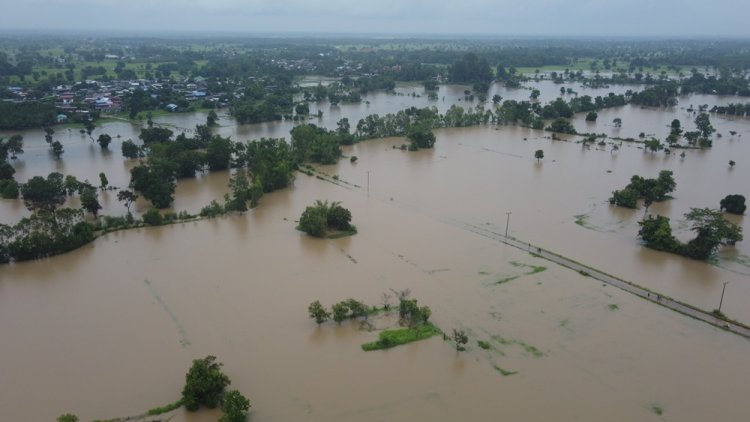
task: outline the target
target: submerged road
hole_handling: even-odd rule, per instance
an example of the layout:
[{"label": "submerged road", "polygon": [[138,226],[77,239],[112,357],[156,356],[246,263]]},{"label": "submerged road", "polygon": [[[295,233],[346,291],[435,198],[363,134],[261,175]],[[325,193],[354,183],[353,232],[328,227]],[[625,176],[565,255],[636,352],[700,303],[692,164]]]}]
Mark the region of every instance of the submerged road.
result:
[{"label": "submerged road", "polygon": [[557,254],[533,245],[527,242],[523,242],[480,226],[458,223],[462,228],[477,234],[503,243],[527,252],[605,283],[680,313],[750,339],[750,327],[737,322],[729,321],[719,318],[711,312],[706,311],[670,298],[633,283],[605,273]]}]

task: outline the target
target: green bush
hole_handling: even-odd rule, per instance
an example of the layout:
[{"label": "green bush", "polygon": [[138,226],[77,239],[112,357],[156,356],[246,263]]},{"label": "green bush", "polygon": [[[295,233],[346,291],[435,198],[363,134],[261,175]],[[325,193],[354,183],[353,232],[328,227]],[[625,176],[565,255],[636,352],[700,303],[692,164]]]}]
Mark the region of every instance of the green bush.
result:
[{"label": "green bush", "polygon": [[143,221],[147,224],[153,226],[157,226],[162,225],[164,221],[162,216],[158,210],[158,209],[151,207],[143,216]]},{"label": "green bush", "polygon": [[[350,211],[342,206],[337,202],[330,203],[318,200],[313,206],[307,206],[301,215],[297,229],[315,237],[325,237],[328,230],[337,230],[341,232],[350,232],[345,235],[356,233],[356,229],[350,223],[352,217]],[[334,234],[333,237],[341,237]]]},{"label": "green bush", "polygon": [[210,204],[202,208],[200,212],[200,216],[205,217],[212,218],[219,215],[223,215],[226,211],[224,207],[214,200],[212,200]]},{"label": "green bush", "polygon": [[19,186],[15,179],[6,179],[4,180],[0,180],[0,197],[6,199],[17,199],[19,196]]},{"label": "green bush", "polygon": [[219,419],[219,422],[242,422],[246,421],[248,416],[247,413],[250,407],[250,403],[248,399],[242,395],[238,390],[231,390],[226,393],[223,398],[222,408],[225,414]]}]

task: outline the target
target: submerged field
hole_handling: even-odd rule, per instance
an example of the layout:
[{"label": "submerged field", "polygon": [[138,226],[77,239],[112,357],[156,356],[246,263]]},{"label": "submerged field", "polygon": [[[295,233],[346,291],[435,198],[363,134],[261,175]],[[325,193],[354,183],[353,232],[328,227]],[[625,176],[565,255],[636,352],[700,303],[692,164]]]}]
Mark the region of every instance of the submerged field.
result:
[{"label": "submerged field", "polygon": [[[51,420],[63,412],[74,412],[84,420],[132,415],[177,399],[191,359],[215,354],[238,389],[251,399],[253,420],[556,420],[740,420],[749,409],[743,400],[750,373],[744,361],[750,350],[749,341],[647,302],[519,250],[472,233],[471,226],[503,233],[510,213],[508,234],[704,309],[716,308],[723,282],[730,281],[722,309],[729,317],[750,323],[750,291],[747,241],[722,253],[714,263],[697,262],[643,248],[636,240],[637,224],[645,211],[614,208],[606,202],[612,190],[622,188],[634,173],[653,178],[662,169],[673,170],[677,184],[673,200],[652,206],[652,212],[670,216],[675,224],[690,207],[716,207],[725,194],[746,192],[748,146],[742,136],[750,130],[748,120],[711,117],[722,136],[711,150],[655,155],[626,142],[617,152],[595,146],[585,149],[573,139],[553,141],[546,132],[514,127],[480,127],[437,130],[436,149],[409,153],[392,148],[405,142],[397,137],[347,146],[343,153],[360,159],[315,168],[325,180],[298,173],[293,187],[263,197],[259,207],[247,213],[211,220],[109,234],[69,255],[0,267],[0,333],[4,358],[0,364],[0,406],[9,420]],[[378,339],[378,332],[361,330],[356,322],[318,326],[307,315],[307,305],[314,300],[331,303],[351,297],[377,305],[382,293],[409,288],[420,304],[432,307],[431,321],[446,333],[457,327],[469,333],[468,350],[460,353],[440,336],[383,351],[363,352],[361,345]],[[26,153],[17,165],[19,180],[55,170],[93,180],[104,170],[113,185],[125,186],[131,164],[121,161],[119,142],[137,136],[137,126],[116,122],[98,130],[121,134],[107,156],[72,132],[61,164],[49,159],[41,133],[28,132]],[[731,98],[695,96],[673,109],[655,110],[631,106],[603,111],[595,124],[575,119],[577,130],[636,138],[640,132],[664,137],[673,118],[691,125],[692,115],[680,106],[732,102]],[[316,199],[339,201],[351,210],[358,235],[334,240],[316,240],[300,234],[294,228],[302,210]],[[175,209],[195,211],[227,192],[228,173],[214,173],[179,184]],[[370,97],[371,104],[333,110],[323,123],[338,121],[339,116],[396,110],[426,99],[380,94]],[[238,126],[225,122],[220,131],[243,139],[285,135],[291,126],[280,124]],[[26,214],[20,203],[2,200],[3,222]],[[182,115],[162,120],[178,127],[191,127],[204,116]],[[184,414],[177,410],[175,420],[216,420],[218,413]],[[105,213],[124,212],[111,194]],[[443,88],[448,101],[455,101],[461,88]],[[375,322],[378,330],[393,325],[387,318]],[[533,155],[540,148],[546,157],[538,164]],[[622,118],[622,129],[611,126],[614,117]],[[726,164],[732,157],[739,162],[732,170]]]}]

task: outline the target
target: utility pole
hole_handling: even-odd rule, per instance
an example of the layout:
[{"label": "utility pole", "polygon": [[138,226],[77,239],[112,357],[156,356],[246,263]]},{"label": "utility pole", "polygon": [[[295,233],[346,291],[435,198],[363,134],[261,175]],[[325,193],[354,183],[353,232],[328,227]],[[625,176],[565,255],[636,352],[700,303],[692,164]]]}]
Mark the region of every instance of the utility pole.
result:
[{"label": "utility pole", "polygon": [[367,191],[369,197],[370,185],[370,172],[368,169],[367,174]]},{"label": "utility pole", "polygon": [[725,289],[728,282],[723,282],[723,287],[720,302],[718,310],[719,314],[721,312],[721,308],[722,306]]},{"label": "utility pole", "polygon": [[509,212],[506,212],[507,217],[506,221],[505,236],[506,237],[508,236],[508,232],[509,222],[510,216],[512,212],[508,211]]}]

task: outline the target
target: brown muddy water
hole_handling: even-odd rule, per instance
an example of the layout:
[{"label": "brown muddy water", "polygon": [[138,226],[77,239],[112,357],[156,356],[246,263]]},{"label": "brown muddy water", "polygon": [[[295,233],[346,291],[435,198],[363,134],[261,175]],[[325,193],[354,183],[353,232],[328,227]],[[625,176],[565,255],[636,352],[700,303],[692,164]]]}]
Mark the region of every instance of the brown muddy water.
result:
[{"label": "brown muddy water", "polygon": [[[178,399],[191,359],[216,354],[236,387],[252,400],[252,420],[368,421],[383,420],[743,420],[749,409],[743,396],[750,383],[750,342],[468,231],[474,225],[503,232],[510,211],[510,235],[705,309],[717,307],[723,281],[729,281],[722,309],[729,316],[748,323],[750,290],[747,241],[727,250],[711,265],[645,249],[636,241],[637,223],[644,211],[612,208],[606,201],[612,190],[622,188],[633,174],[653,177],[662,169],[674,170],[677,187],[674,200],[653,206],[651,211],[672,217],[674,225],[690,207],[716,207],[726,193],[747,193],[747,140],[728,131],[748,132],[748,120],[711,118],[722,136],[710,151],[687,151],[685,156],[646,153],[626,142],[618,152],[547,139],[548,133],[513,127],[483,127],[439,130],[435,150],[410,153],[392,149],[405,141],[399,138],[362,142],[343,151],[360,159],[318,169],[341,178],[338,185],[300,174],[292,188],[263,197],[260,206],[244,215],[108,234],[78,251],[44,260],[0,267],[0,408],[6,421],[43,421],[71,411],[85,420],[132,415]],[[445,331],[463,327],[470,335],[469,350],[460,354],[439,337],[383,352],[362,352],[359,346],[378,337],[351,324],[317,326],[307,317],[307,305],[317,298],[326,305],[351,297],[376,305],[384,291],[407,289],[433,312],[433,321]],[[109,159],[77,133],[71,133],[62,164],[48,158],[43,140],[36,150],[30,131],[18,176],[60,171],[95,181],[104,170],[113,184],[125,186],[129,163],[122,163],[116,138]],[[665,137],[672,118],[679,118],[687,128],[692,117],[684,109],[646,110],[631,106],[602,112],[593,129],[580,116],[576,128],[625,137],[643,132]],[[359,234],[339,240],[315,240],[296,232],[294,219],[315,199],[339,201],[352,211]],[[175,209],[194,211],[226,192],[227,173],[217,173],[179,184]],[[221,128],[239,139],[273,136],[284,124]],[[25,212],[15,201],[2,201],[2,221],[12,221]],[[214,421],[217,412],[175,413],[175,420]],[[105,130],[135,139],[138,131],[126,122],[105,126]],[[538,148],[546,153],[540,164],[532,157]],[[622,129],[611,127],[615,116],[623,119]],[[491,350],[480,349],[476,340],[488,341]],[[733,100],[705,97],[708,104]],[[390,324],[385,318],[375,322],[380,329]],[[112,197],[109,210],[120,209]],[[730,171],[728,159],[738,162]]]}]

